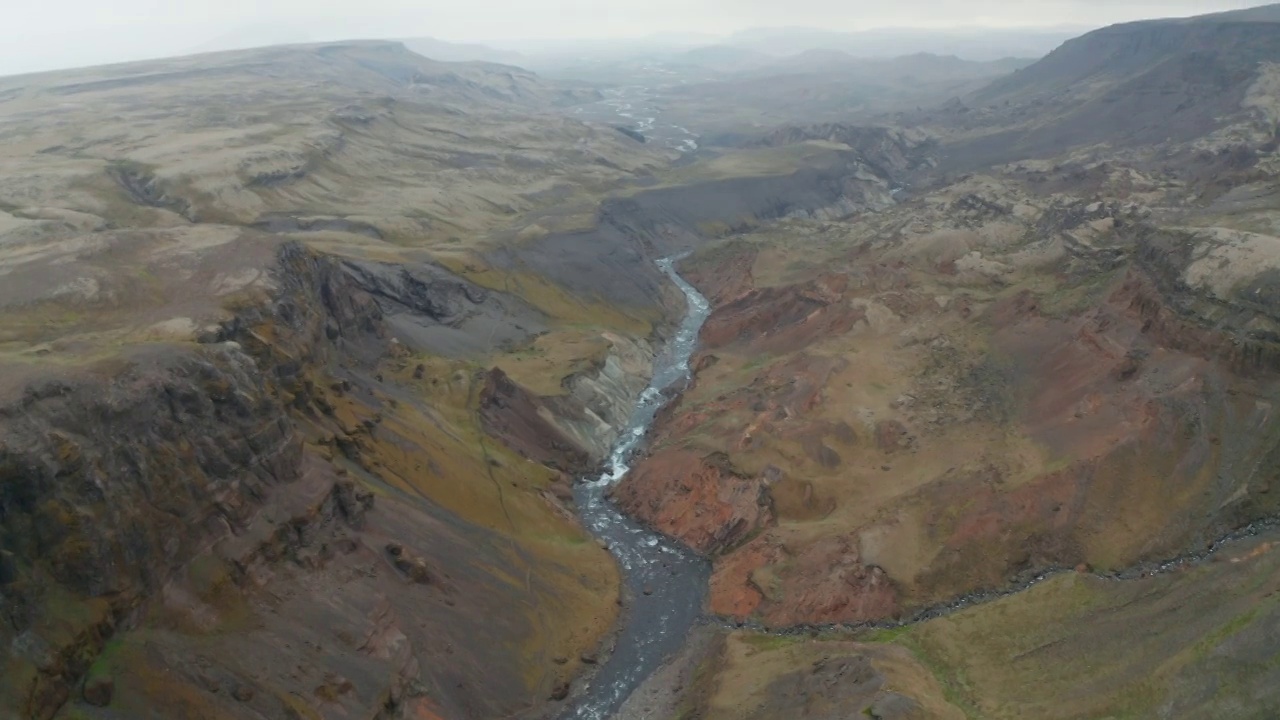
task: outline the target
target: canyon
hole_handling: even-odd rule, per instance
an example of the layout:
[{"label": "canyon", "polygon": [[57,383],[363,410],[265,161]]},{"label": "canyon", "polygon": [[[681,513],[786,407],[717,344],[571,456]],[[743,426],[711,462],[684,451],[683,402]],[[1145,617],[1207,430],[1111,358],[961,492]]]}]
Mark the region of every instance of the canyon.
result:
[{"label": "canyon", "polygon": [[[946,67],[973,85],[955,99],[924,83],[907,108],[842,122],[831,98],[799,99],[767,129],[751,121],[754,93],[705,128],[686,88],[603,89],[498,64],[435,62],[395,42],[363,41],[242,51],[0,79],[0,718],[620,719],[1274,717],[1280,710],[1275,649],[1280,626],[1280,426],[1272,416],[1280,397],[1280,10],[1107,27],[988,83],[990,68]],[[644,127],[629,127],[620,96],[667,112]]]}]

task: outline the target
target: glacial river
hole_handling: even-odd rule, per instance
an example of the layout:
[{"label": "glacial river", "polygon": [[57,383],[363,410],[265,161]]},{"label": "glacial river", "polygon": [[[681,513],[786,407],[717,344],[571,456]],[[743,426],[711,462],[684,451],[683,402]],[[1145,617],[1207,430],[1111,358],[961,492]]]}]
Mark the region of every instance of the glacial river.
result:
[{"label": "glacial river", "polygon": [[710,309],[707,299],[675,272],[673,259],[662,259],[657,264],[686,295],[688,311],[677,333],[656,360],[651,386],[642,393],[628,423],[614,447],[605,472],[596,479],[579,483],[574,492],[582,521],[594,536],[606,543],[622,569],[627,594],[631,597],[613,653],[607,658],[571,708],[561,716],[565,720],[605,720],[611,717],[631,695],[665,660],[680,649],[693,626],[700,620],[710,569],[706,561],[622,515],[607,497],[611,488],[624,477],[658,410],[667,401],[663,391],[686,379],[690,373],[689,362]]},{"label": "glacial river", "polygon": [[622,126],[643,134],[651,144],[674,149],[687,153],[697,151],[699,136],[694,131],[665,119],[655,90],[644,86],[631,85],[603,90],[603,99],[574,109],[575,114],[583,120]]}]

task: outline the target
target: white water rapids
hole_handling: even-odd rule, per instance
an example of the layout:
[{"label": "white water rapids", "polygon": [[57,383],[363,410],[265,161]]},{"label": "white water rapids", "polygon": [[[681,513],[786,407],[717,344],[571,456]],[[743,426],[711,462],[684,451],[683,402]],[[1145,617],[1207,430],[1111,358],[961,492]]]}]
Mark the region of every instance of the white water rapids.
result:
[{"label": "white water rapids", "polygon": [[606,470],[597,479],[580,482],[574,491],[581,519],[592,534],[606,543],[618,560],[631,601],[613,651],[572,707],[561,716],[566,720],[605,720],[613,715],[640,684],[682,646],[690,630],[700,618],[710,568],[705,560],[622,515],[607,497],[610,490],[629,472],[632,460],[659,410],[667,401],[665,391],[690,377],[689,363],[702,326],[710,311],[708,300],[674,270],[675,258],[666,258],[657,264],[686,295],[688,310],[677,333],[656,360],[651,384],[641,395],[627,425],[613,449]]}]

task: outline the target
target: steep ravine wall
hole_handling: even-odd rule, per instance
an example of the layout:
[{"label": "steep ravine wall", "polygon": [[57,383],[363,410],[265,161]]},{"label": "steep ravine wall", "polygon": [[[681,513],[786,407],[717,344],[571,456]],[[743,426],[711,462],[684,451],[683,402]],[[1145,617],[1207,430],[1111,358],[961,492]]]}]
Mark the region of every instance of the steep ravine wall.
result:
[{"label": "steep ravine wall", "polygon": [[128,626],[174,571],[210,542],[245,527],[273,487],[299,478],[302,443],[251,359],[235,348],[223,345],[175,354],[157,353],[130,358],[127,369],[106,379],[98,377],[49,380],[0,410],[0,531],[3,542],[0,600],[5,622],[0,627],[0,644],[9,650],[0,697],[24,717],[51,718],[117,627]]},{"label": "steep ravine wall", "polygon": [[638,397],[645,389],[652,375],[655,356],[654,349],[647,340],[634,340],[610,334],[611,348],[599,366],[566,378],[565,385],[570,395],[584,410],[585,422],[561,421],[567,432],[586,448],[593,458],[602,459],[606,457],[619,436],[620,430],[625,427]]},{"label": "steep ravine wall", "polygon": [[[542,656],[553,651],[574,657],[607,627],[617,587],[600,564],[604,555],[593,543],[521,550],[513,535],[522,513],[559,518],[560,532],[572,532],[565,509],[546,490],[527,494],[542,506],[512,506],[500,486],[526,475],[479,444],[472,473],[496,488],[504,519],[486,520],[488,510],[473,504],[470,475],[446,480],[466,432],[439,427],[440,418],[397,379],[383,379],[387,359],[399,353],[380,304],[340,262],[296,244],[283,244],[268,293],[239,299],[234,318],[196,345],[147,345],[92,367],[54,369],[0,408],[0,647],[5,647],[0,702],[23,718],[110,717],[124,709],[141,717],[179,716],[204,703],[220,717],[305,717],[316,706],[343,716],[392,717],[428,712],[443,718],[510,715],[537,704],[575,667],[557,668]],[[710,223],[753,222],[802,212],[857,211],[849,192],[855,160],[847,159],[791,176],[704,184],[689,192],[662,190],[606,207],[595,235],[559,238],[577,261],[540,269],[569,289],[614,303],[659,306],[675,318],[673,296],[652,263],[656,257],[697,245]],[[516,385],[506,395],[529,398],[531,415],[561,437],[544,458],[520,452],[555,471],[574,472],[599,464],[648,380],[659,336],[645,340],[616,337],[601,364],[566,378],[563,397],[538,399]],[[521,417],[500,394],[479,392],[476,420],[497,439],[509,440],[495,424]],[[437,505],[427,489],[455,487],[465,497]],[[300,646],[326,647],[319,659],[296,664]],[[433,445],[414,436],[414,423],[443,438]],[[535,266],[546,248],[543,242],[519,260]],[[592,617],[591,629],[556,629]],[[421,382],[465,383],[457,374]],[[490,372],[486,388],[504,385]],[[546,447],[534,433],[530,447]]]},{"label": "steep ravine wall", "polygon": [[1186,233],[1142,228],[1136,240],[1135,264],[1120,292],[1144,320],[1146,331],[1167,345],[1193,353],[1220,358],[1236,371],[1246,375],[1270,374],[1280,370],[1280,311],[1272,300],[1280,290],[1275,278],[1263,273],[1253,282],[1226,297],[1217,297],[1186,282],[1186,274],[1196,255],[1204,251],[1204,242]]},{"label": "steep ravine wall", "polygon": [[710,239],[784,218],[838,218],[895,204],[893,189],[917,168],[929,165],[930,143],[907,147],[890,144],[873,153],[835,150],[808,161],[803,167],[779,174],[710,180],[672,187],[660,187],[605,201],[591,229],[553,234],[523,244],[515,242],[492,253],[492,259],[498,266],[527,268],[584,298],[600,299],[619,307],[666,307],[669,319],[680,316],[672,304],[679,304],[652,261],[695,249]]},{"label": "steep ravine wall", "polygon": [[[534,486],[517,497],[502,484],[545,482],[484,445],[467,445],[465,426],[438,427],[448,407],[430,408],[404,380],[383,376],[406,363],[388,331],[378,301],[359,287],[340,262],[296,244],[282,245],[269,294],[240,300],[235,317],[198,345],[154,346],[97,367],[52,376],[0,408],[0,644],[6,649],[0,681],[0,718],[193,717],[193,711],[220,718],[509,716],[540,704],[567,671],[549,658],[588,651],[609,625],[617,589],[612,565],[598,546],[571,539],[580,534],[556,499]],[[649,366],[647,346],[622,340],[601,368],[571,380],[570,415],[591,413],[607,427]],[[466,380],[456,375],[421,379],[423,386]],[[584,426],[581,437],[603,445]],[[547,533],[570,538],[544,543]]]},{"label": "steep ravine wall", "polygon": [[[339,352],[370,363],[381,351],[378,308],[344,284],[334,265],[293,244],[280,249],[275,299],[268,305],[251,305],[202,346],[155,346],[86,370],[61,372],[29,387],[22,397],[0,408],[0,606],[5,610],[0,642],[9,649],[0,696],[23,717],[52,718],[115,632],[129,628],[145,615],[166,584],[197,555],[221,540],[244,535],[279,488],[298,482],[304,474],[304,439],[290,417],[290,407],[302,407],[314,386],[305,376]],[[356,512],[348,482],[337,493]],[[322,503],[333,504],[330,492],[321,492]],[[251,548],[244,559],[247,564],[260,548]]]},{"label": "steep ravine wall", "polygon": [[[885,139],[870,131],[879,141],[857,151],[833,151],[788,174],[706,181],[678,187],[657,188],[604,202],[591,230],[555,234],[495,250],[489,258],[501,267],[530,269],[584,299],[624,308],[658,309],[667,326],[682,314],[683,304],[655,265],[656,259],[687,252],[723,234],[790,217],[842,217],[894,204],[892,188],[916,167],[929,164],[930,143],[900,137]],[[534,398],[500,373],[491,373],[486,386],[486,428],[522,454],[578,473],[603,459],[649,378],[655,352],[664,339],[661,325],[653,338],[641,340],[611,336],[609,357],[597,367],[564,379],[568,397]],[[506,422],[496,420],[493,410],[515,409]]]},{"label": "steep ravine wall", "polygon": [[[1017,387],[1007,414],[972,423],[998,422],[1054,448],[1064,465],[1039,472],[1010,492],[990,490],[984,471],[927,476],[918,490],[884,504],[881,517],[919,513],[948,520],[929,520],[927,537],[948,549],[913,576],[861,562],[859,543],[881,531],[829,523],[848,533],[806,543],[775,529],[779,516],[794,529],[837,510],[842,499],[817,482],[862,463],[888,472],[907,462],[901,441],[919,422],[906,414],[857,431],[858,415],[830,402],[841,390],[832,381],[832,352],[805,354],[808,344],[849,333],[844,284],[822,274],[793,286],[748,290],[754,250],[737,246],[701,257],[687,275],[713,300],[690,393],[658,417],[652,451],[614,493],[622,507],[648,525],[714,558],[712,609],[738,619],[756,617],[773,627],[901,618],[978,593],[1020,586],[1050,569],[1083,567],[1118,572],[1198,552],[1216,539],[1276,519],[1277,428],[1270,418],[1276,390],[1273,346],[1255,330],[1266,327],[1268,313],[1243,303],[1210,300],[1181,281],[1185,261],[1140,239],[1130,271],[1099,292],[1096,305],[1065,318],[1042,313],[1035,294],[1024,292],[971,320],[958,311],[952,326],[985,333],[1015,370],[999,382]],[[914,448],[945,453],[936,436],[922,433]],[[767,357],[766,369],[726,379],[726,375]],[[761,437],[784,447],[783,451],[756,452]],[[967,386],[948,380],[948,394],[962,397]]]}]

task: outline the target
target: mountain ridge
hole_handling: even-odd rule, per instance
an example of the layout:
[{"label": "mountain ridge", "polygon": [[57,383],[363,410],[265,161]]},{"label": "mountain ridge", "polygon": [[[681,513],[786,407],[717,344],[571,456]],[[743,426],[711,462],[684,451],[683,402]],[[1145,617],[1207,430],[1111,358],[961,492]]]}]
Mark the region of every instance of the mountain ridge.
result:
[{"label": "mountain ridge", "polygon": [[1057,150],[1086,147],[1106,143],[1113,147],[1150,147],[1163,142],[1175,147],[1220,132],[1265,133],[1271,112],[1266,87],[1280,57],[1280,35],[1273,21],[1257,22],[1252,18],[1280,16],[1280,4],[1208,16],[1125,23],[1097,30],[1070,41],[1037,62],[956,99],[946,106],[901,118],[948,126],[953,135],[950,157],[956,168],[975,168],[991,163],[1018,160]]}]

